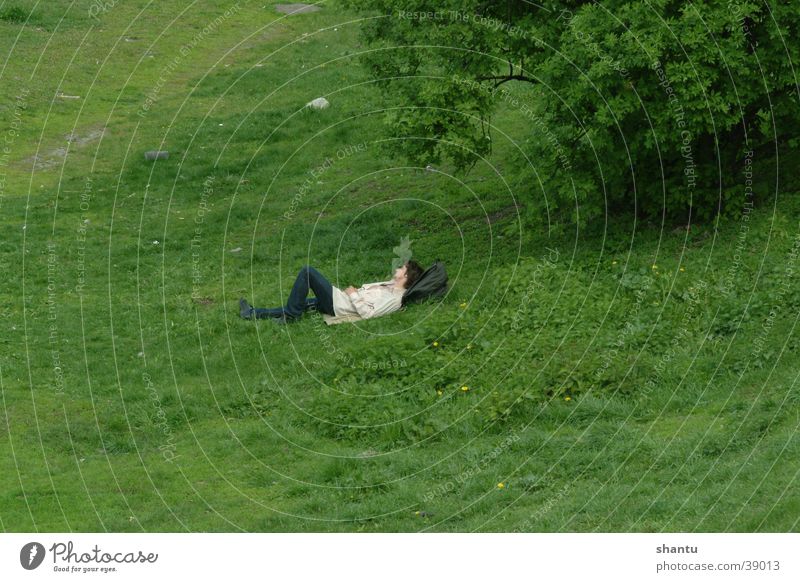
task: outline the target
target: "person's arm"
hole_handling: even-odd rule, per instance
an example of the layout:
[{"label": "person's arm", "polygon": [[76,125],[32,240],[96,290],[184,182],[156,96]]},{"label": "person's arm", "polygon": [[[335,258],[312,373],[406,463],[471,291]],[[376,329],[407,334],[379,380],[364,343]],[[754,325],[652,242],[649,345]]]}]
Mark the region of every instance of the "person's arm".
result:
[{"label": "person's arm", "polygon": [[351,302],[361,318],[367,319],[373,316],[375,311],[375,306],[373,300],[365,298],[364,289],[353,290],[348,294]]},{"label": "person's arm", "polygon": [[378,292],[366,293],[363,291],[357,291],[349,296],[356,310],[363,319],[367,319],[382,316],[397,310],[400,306],[402,298],[390,292]]},{"label": "person's arm", "polygon": [[365,284],[359,289],[366,289],[394,282],[393,279],[390,279],[386,281],[382,281],[371,283]]}]

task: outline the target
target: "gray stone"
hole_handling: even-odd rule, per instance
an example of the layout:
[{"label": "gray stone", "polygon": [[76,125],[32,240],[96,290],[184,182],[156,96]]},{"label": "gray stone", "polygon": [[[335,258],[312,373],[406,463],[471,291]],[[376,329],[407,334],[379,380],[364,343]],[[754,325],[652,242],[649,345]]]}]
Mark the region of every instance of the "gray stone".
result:
[{"label": "gray stone", "polygon": [[145,152],[145,159],[149,161],[155,160],[168,159],[169,155],[169,151],[163,151],[154,150]]},{"label": "gray stone", "polygon": [[323,97],[319,97],[306,104],[307,107],[311,107],[313,109],[319,110],[326,109],[330,105],[328,101]]}]

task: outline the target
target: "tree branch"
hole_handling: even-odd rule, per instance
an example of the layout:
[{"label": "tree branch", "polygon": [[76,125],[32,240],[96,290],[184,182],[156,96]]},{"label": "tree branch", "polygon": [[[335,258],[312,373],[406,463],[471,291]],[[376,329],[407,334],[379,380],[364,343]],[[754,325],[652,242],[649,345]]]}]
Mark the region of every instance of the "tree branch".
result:
[{"label": "tree branch", "polygon": [[516,80],[523,81],[535,84],[536,80],[521,74],[517,75],[499,76],[491,76],[479,77],[475,79],[478,81],[499,81],[494,84],[495,88],[504,83],[512,80]]},{"label": "tree branch", "polygon": [[582,129],[576,137],[570,142],[569,146],[570,148],[574,146],[583,136],[587,134],[588,130],[587,128],[582,128]]}]

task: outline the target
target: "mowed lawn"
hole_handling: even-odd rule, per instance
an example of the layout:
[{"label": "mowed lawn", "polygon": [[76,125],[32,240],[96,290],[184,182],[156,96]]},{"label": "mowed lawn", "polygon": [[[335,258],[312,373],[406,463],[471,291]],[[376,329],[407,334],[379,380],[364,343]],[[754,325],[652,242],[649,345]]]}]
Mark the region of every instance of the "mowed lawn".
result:
[{"label": "mowed lawn", "polygon": [[[444,167],[417,168],[387,153],[386,111],[404,104],[384,97],[358,62],[360,17],[327,2],[316,12],[285,15],[270,2],[112,2],[15,0],[0,7],[0,104],[0,259],[3,272],[0,367],[0,529],[12,531],[798,531],[800,392],[798,388],[798,206],[786,192],[741,218],[686,227],[610,217],[586,228],[531,226],[541,192],[515,178],[514,154],[530,133],[518,111],[498,108],[493,156],[464,176]],[[404,239],[423,266],[444,260],[452,283],[447,297],[375,320],[328,327],[316,313],[289,327],[238,319],[239,296],[259,306],[279,306],[302,265],[312,264],[340,288],[388,278]],[[303,107],[322,95],[331,105],[320,112]],[[149,150],[169,150],[167,160],[145,161]]]}]

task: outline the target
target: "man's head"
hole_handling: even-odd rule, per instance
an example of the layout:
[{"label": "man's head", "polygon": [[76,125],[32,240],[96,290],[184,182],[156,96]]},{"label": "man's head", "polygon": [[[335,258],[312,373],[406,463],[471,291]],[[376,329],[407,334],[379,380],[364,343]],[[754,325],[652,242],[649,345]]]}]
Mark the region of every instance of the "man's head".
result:
[{"label": "man's head", "polygon": [[400,287],[406,289],[410,288],[419,278],[423,274],[424,270],[416,261],[409,260],[402,266],[395,270],[394,278],[395,284]]}]

